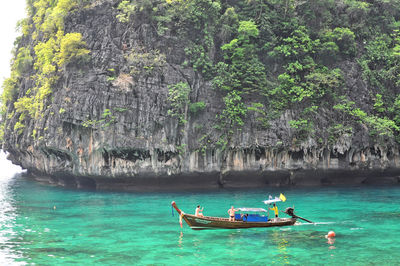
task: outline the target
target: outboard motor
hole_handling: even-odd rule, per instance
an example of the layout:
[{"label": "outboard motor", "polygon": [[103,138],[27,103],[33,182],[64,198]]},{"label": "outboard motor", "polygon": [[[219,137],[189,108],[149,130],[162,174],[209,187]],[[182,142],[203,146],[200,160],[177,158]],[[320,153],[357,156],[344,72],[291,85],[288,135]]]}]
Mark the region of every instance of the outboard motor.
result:
[{"label": "outboard motor", "polygon": [[284,213],[285,213],[294,218],[296,218],[296,215],[294,213],[294,209],[293,207],[289,207],[285,209]]},{"label": "outboard motor", "polygon": [[307,222],[312,223],[311,221],[302,217],[298,216],[294,214],[294,209],[293,207],[289,207],[285,209],[284,213],[285,213],[293,218],[296,218],[301,219]]}]

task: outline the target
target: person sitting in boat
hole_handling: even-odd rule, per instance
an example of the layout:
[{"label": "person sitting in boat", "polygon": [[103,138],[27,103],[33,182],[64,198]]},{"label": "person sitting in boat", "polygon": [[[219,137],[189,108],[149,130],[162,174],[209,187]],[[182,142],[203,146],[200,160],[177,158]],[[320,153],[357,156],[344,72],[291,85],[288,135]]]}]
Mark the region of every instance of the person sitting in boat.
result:
[{"label": "person sitting in boat", "polygon": [[235,212],[239,210],[235,209],[234,210],[234,206],[230,206],[232,207],[228,210],[229,217],[229,221],[235,221]]},{"label": "person sitting in boat", "polygon": [[275,214],[275,218],[278,218],[278,209],[275,203],[274,203],[272,208],[269,209],[272,210],[273,210]]},{"label": "person sitting in boat", "polygon": [[203,214],[202,214],[204,207],[200,209],[200,205],[199,204],[196,208],[195,212],[195,216],[203,217]]}]

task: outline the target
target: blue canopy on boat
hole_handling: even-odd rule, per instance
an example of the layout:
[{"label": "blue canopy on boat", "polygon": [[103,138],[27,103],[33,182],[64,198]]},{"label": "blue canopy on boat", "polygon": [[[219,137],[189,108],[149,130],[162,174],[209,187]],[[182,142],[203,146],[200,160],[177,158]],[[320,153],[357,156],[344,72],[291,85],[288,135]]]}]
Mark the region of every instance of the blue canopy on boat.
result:
[{"label": "blue canopy on boat", "polygon": [[286,198],[281,192],[279,197],[277,197],[273,198],[270,194],[268,200],[267,200],[262,201],[266,204],[271,204],[277,202],[282,202],[280,201],[285,202],[286,200]]},{"label": "blue canopy on boat", "polygon": [[274,199],[264,200],[263,202],[266,204],[271,204],[276,202],[280,202],[283,201],[279,198],[275,197]]},{"label": "blue canopy on boat", "polygon": [[268,211],[262,208],[236,208],[237,210],[245,212],[266,212]]}]

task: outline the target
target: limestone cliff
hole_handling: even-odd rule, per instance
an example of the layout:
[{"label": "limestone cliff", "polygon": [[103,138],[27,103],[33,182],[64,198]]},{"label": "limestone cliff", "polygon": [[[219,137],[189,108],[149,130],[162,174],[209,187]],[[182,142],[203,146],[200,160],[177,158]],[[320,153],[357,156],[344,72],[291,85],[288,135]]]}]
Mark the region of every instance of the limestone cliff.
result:
[{"label": "limestone cliff", "polygon": [[[45,99],[43,112],[24,121],[25,126],[20,130],[14,126],[20,121],[20,115],[15,109],[14,102],[28,94],[36,85],[32,75],[37,72],[33,67],[18,79],[18,92],[14,99],[7,104],[7,111],[3,118],[5,124],[3,149],[9,152],[11,160],[37,176],[47,176],[56,183],[82,187],[133,189],[140,187],[173,187],[178,185],[239,187],[267,185],[338,184],[381,182],[398,183],[400,170],[399,148],[394,136],[380,135],[372,136],[368,125],[350,119],[342,112],[332,108],[335,103],[320,106],[311,116],[314,134],[303,134],[289,122],[297,119],[302,106],[292,104],[275,115],[268,116],[271,109],[265,108],[263,112],[248,111],[243,118],[243,126],[234,126],[221,145],[221,136],[225,134],[219,125],[226,106],[224,99],[226,92],[214,87],[212,79],[206,77],[192,65],[184,63],[189,60],[183,40],[173,31],[161,34],[148,19],[138,16],[128,22],[122,22],[116,17],[121,13],[117,8],[121,1],[93,1],[90,5],[70,11],[64,20],[64,33],[80,33],[91,58],[83,63],[71,62],[59,67],[57,80],[52,87],[52,94]],[[350,88],[344,94],[367,112],[373,109],[375,93],[362,76],[361,69],[356,58],[342,58],[333,64],[343,73],[343,87]],[[204,107],[191,111],[188,104],[184,104],[179,117],[172,112],[171,86],[182,82],[188,85],[188,103],[203,102]],[[216,62],[222,58],[220,50],[221,42],[215,41],[214,48],[208,51],[209,60]],[[270,61],[266,70],[276,76],[282,71],[281,62]],[[350,126],[351,130],[327,131],[336,123]],[[248,106],[260,96],[248,94],[241,97]],[[31,35],[22,38],[20,46],[26,46],[33,42]],[[261,121],[262,117],[269,117],[266,124]],[[32,49],[33,59],[37,58]]]}]

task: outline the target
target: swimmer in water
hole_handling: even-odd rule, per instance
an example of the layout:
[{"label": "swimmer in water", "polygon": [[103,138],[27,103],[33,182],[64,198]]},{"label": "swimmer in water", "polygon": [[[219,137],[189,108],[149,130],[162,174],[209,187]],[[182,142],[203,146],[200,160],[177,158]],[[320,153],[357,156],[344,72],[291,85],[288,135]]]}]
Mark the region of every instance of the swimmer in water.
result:
[{"label": "swimmer in water", "polygon": [[[335,232],[331,231],[326,235],[325,236],[326,240],[327,238],[327,242],[329,245],[333,245],[335,242],[335,236],[336,236]],[[329,247],[329,249],[336,249],[334,248],[336,247],[333,246]]]}]

